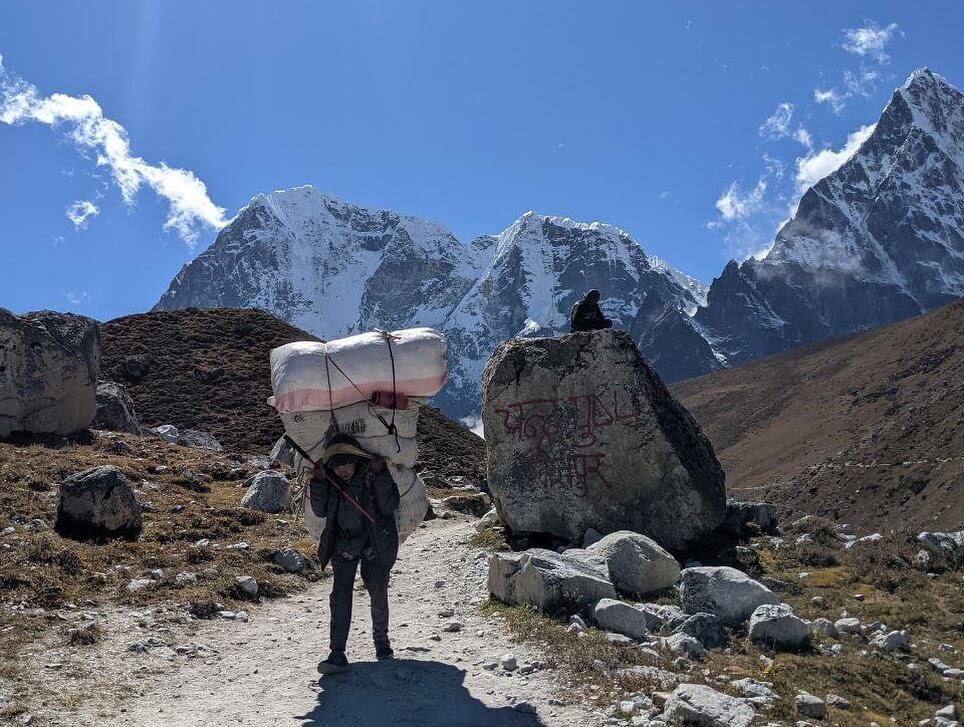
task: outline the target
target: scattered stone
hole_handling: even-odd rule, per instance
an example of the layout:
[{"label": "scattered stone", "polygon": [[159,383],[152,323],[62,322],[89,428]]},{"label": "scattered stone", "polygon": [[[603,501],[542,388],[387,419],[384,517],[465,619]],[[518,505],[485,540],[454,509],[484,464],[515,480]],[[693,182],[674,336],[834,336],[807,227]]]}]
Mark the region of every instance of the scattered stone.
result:
[{"label": "scattered stone", "polygon": [[880,632],[871,640],[871,644],[877,648],[887,653],[899,651],[910,651],[911,645],[904,630],[886,633]]},{"label": "scattered stone", "polygon": [[928,551],[936,555],[941,555],[948,558],[955,563],[959,563],[964,560],[964,530],[941,533],[921,532],[917,538],[918,542]]},{"label": "scattered stone", "polygon": [[164,424],[147,430],[147,432],[152,433],[168,443],[188,447],[205,449],[221,453],[223,447],[213,435],[195,430],[188,429],[180,430],[172,424]]},{"label": "scattered stone", "polygon": [[499,661],[499,664],[503,670],[511,672],[517,669],[517,660],[514,654],[508,653],[502,656]]},{"label": "scattered stone", "polygon": [[270,470],[266,471],[260,471],[247,480],[248,489],[240,503],[242,507],[268,513],[277,513],[289,510],[291,505],[291,490],[289,481],[284,475],[276,471]]},{"label": "scattered stone", "polygon": [[835,624],[827,618],[819,617],[812,622],[811,627],[813,631],[834,639],[839,638],[839,632]]},{"label": "scattered stone", "polygon": [[149,588],[155,585],[155,581],[148,578],[141,578],[137,579],[133,579],[128,583],[127,588],[128,592],[133,593]]},{"label": "scattered stone", "polygon": [[196,573],[190,572],[178,572],[175,577],[175,583],[179,586],[186,586],[196,584],[198,581],[198,577]]},{"label": "scattered stone", "polygon": [[679,627],[689,616],[680,607],[670,604],[661,605],[650,603],[641,603],[636,606],[645,613],[647,620],[647,626],[651,632],[671,631]]},{"label": "scattered stone", "polygon": [[732,626],[740,626],[753,612],[758,606],[766,604],[777,604],[781,601],[770,589],[741,572],[729,566],[685,568],[681,573],[680,600],[684,610],[688,613],[707,612],[719,616],[725,624]]},{"label": "scattered stone", "polygon": [[779,651],[795,651],[803,648],[809,644],[809,627],[805,621],[794,615],[789,605],[785,604],[764,604],[755,609],[751,616],[749,626],[749,636],[754,643],[772,648]]},{"label": "scattered stone", "polygon": [[860,634],[861,625],[859,619],[852,617],[845,617],[837,620],[834,624],[839,633],[848,634]]},{"label": "scattered stone", "polygon": [[646,616],[641,610],[619,600],[603,598],[593,608],[593,620],[603,630],[616,632],[637,640],[645,639],[649,633]]},{"label": "scattered stone", "polygon": [[805,691],[800,691],[795,698],[795,704],[797,712],[803,716],[822,720],[826,714],[826,706],[823,700]]},{"label": "scattered stone", "polygon": [[826,695],[825,701],[827,705],[843,710],[850,710],[852,706],[849,700],[839,695],[831,693]]},{"label": "scattered stone", "polygon": [[958,719],[958,715],[956,707],[954,704],[948,704],[935,712],[935,717],[953,721]]},{"label": "scattered stone", "polygon": [[274,562],[290,573],[301,573],[308,565],[307,559],[298,551],[290,547],[278,551],[274,556]]},{"label": "scattered stone", "polygon": [[[680,548],[718,527],[725,515],[724,474],[712,447],[693,417],[672,396],[643,358],[627,331],[600,330],[553,337],[509,339],[496,348],[483,370],[482,394],[489,467],[488,483],[504,524],[514,533],[550,533],[572,542],[580,541],[588,527],[603,532],[626,530],[646,534],[665,548]],[[590,409],[597,413],[590,441],[583,424]]]},{"label": "scattered stone", "polygon": [[234,579],[238,590],[244,597],[251,599],[257,599],[259,592],[259,585],[256,579],[251,576],[239,576]]},{"label": "scattered stone", "polygon": [[850,549],[859,545],[866,545],[879,542],[883,540],[883,536],[879,533],[874,533],[869,535],[854,539],[844,544],[844,549]]},{"label": "scattered stone", "polygon": [[442,632],[458,632],[462,630],[463,626],[460,622],[456,621],[452,621],[445,624],[442,628]]},{"label": "scattered stone", "polygon": [[102,430],[140,434],[140,427],[132,400],[125,386],[114,382],[104,381],[98,383],[96,391],[96,406],[95,427]]},{"label": "scattered stone", "polygon": [[731,681],[730,685],[740,690],[748,698],[762,699],[769,702],[777,699],[779,695],[772,689],[773,684],[769,682],[761,682],[748,677],[743,679]]},{"label": "scattered stone", "polygon": [[60,485],[60,495],[55,528],[61,535],[77,539],[99,539],[120,537],[133,540],[140,535],[142,527],[142,510],[123,472],[116,466],[105,465],[83,471],[64,479]]},{"label": "scattered stone", "polygon": [[678,562],[669,553],[653,540],[638,533],[623,530],[610,533],[585,549],[603,558],[607,565],[611,581],[619,591],[634,597],[641,597],[646,594],[662,590],[674,584],[679,579],[680,569]]},{"label": "scattered stone", "polygon": [[626,646],[630,645],[634,643],[633,639],[628,637],[623,634],[614,632],[606,632],[605,635],[607,642],[617,645]]},{"label": "scattered stone", "polygon": [[666,722],[672,725],[692,725],[700,727],[749,727],[755,716],[754,709],[741,700],[719,692],[705,685],[691,684],[682,684],[677,687],[666,701],[663,716]]},{"label": "scattered stone", "polygon": [[485,513],[476,525],[476,530],[481,533],[483,530],[497,526],[499,523],[499,517],[496,508],[492,507],[489,511]]},{"label": "scattered stone", "polygon": [[94,420],[96,411],[96,389],[100,360],[100,339],[97,324],[93,319],[71,314],[48,311],[33,312],[18,316],[0,307],[0,352],[0,438],[19,431],[65,435],[87,429]]},{"label": "scattered stone", "polygon": [[674,633],[684,633],[696,639],[707,649],[725,647],[725,636],[721,619],[716,615],[704,612],[700,612],[690,616],[681,624],[674,629]]},{"label": "scattered stone", "polygon": [[702,659],[705,654],[705,650],[701,642],[689,635],[684,633],[677,633],[663,639],[663,643],[675,654],[680,654],[692,659],[697,660]]},{"label": "scattered stone", "polygon": [[616,598],[615,589],[609,579],[607,565],[599,558],[573,548],[561,554],[545,549],[531,549],[523,552],[498,552],[491,555],[489,561],[488,586],[491,594],[504,603],[513,604],[529,604],[544,612],[570,607],[576,610],[593,604],[602,598]]}]

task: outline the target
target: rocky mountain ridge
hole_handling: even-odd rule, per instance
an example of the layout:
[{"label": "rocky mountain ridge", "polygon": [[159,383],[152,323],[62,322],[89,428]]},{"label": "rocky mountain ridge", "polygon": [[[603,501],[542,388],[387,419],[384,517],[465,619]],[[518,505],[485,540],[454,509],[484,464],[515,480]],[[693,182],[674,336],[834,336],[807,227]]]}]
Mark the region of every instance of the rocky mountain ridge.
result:
[{"label": "rocky mountain ridge", "polygon": [[566,330],[569,308],[589,287],[601,290],[603,308],[619,328],[626,329],[665,381],[679,381],[822,339],[863,330],[925,312],[964,295],[964,95],[929,69],[918,69],[894,93],[872,132],[850,159],[806,191],[766,257],[728,264],[709,288],[647,253],[631,236],[616,227],[527,212],[502,232],[461,243],[443,224],[345,203],[308,187],[257,195],[198,257],[181,270],[154,309],[234,307],[260,307],[319,337],[330,339],[369,329],[429,325],[444,331],[450,344],[450,383],[436,401],[449,415],[477,415],[481,368],[497,343],[515,336],[552,335]]}]

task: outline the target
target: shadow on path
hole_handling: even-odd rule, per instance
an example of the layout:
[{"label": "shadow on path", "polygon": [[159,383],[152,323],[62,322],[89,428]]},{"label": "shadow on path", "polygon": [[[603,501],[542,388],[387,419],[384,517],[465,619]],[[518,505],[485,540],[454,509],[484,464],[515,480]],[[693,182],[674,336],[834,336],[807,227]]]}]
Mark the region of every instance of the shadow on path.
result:
[{"label": "shadow on path", "polygon": [[348,672],[321,678],[317,706],[308,714],[297,716],[303,727],[326,727],[348,725],[362,727],[381,725],[396,727],[402,725],[417,725],[421,727],[468,727],[499,726],[539,727],[545,724],[535,714],[518,712],[511,707],[490,707],[472,696],[463,684],[465,672],[452,665],[431,661],[397,659],[387,662],[361,662],[353,664]]}]

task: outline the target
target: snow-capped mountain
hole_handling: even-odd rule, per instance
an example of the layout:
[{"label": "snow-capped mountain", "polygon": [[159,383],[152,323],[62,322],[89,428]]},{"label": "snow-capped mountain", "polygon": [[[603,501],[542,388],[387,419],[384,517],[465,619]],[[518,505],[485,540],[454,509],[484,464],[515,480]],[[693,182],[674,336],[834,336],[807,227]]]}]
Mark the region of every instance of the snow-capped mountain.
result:
[{"label": "snow-capped mountain", "polygon": [[194,307],[259,307],[322,338],[332,339],[363,330],[428,325],[444,331],[449,341],[450,381],[437,403],[452,415],[468,415],[478,411],[480,369],[497,343],[516,335],[552,335],[566,330],[570,306],[593,286],[601,291],[603,307],[619,327],[630,329],[648,294],[690,313],[706,300],[702,284],[645,253],[627,233],[608,225],[526,213],[501,233],[462,243],[442,224],[340,202],[309,187],[257,195],[218,236],[210,247],[181,270],[154,309]]},{"label": "snow-capped mountain", "polygon": [[[740,265],[731,262],[711,285],[706,308],[701,308],[693,319],[718,356],[730,365],[824,338],[866,329],[930,310],[964,294],[964,96],[939,75],[921,68],[896,90],[872,132],[849,160],[804,193],[794,216],[781,228],[769,253],[761,260],[750,259]],[[667,343],[661,339],[652,344],[660,349]]]},{"label": "snow-capped mountain", "polygon": [[430,325],[448,335],[451,381],[436,402],[451,416],[472,415],[479,409],[479,373],[496,343],[513,336],[552,335],[566,330],[570,306],[590,288],[601,290],[603,308],[619,328],[629,330],[647,358],[668,382],[692,377],[809,342],[873,327],[929,310],[964,294],[964,96],[940,76],[921,68],[896,90],[873,130],[848,161],[804,192],[794,216],[779,230],[772,248],[763,259],[729,263],[709,288],[647,253],[627,233],[609,225],[526,213],[500,233],[463,243],[439,223],[344,203],[306,187],[256,196],[218,236],[212,246],[180,271],[155,309],[229,306],[262,308],[327,340],[367,329]]}]

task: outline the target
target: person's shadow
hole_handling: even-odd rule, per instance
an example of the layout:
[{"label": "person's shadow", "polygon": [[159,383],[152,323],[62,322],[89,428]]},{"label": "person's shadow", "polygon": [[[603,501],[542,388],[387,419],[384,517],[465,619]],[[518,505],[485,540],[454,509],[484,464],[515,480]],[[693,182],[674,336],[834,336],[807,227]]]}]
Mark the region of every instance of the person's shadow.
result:
[{"label": "person's shadow", "polygon": [[[538,727],[544,725],[536,714],[520,711],[512,707],[490,707],[473,697],[463,684],[465,672],[452,665],[431,661],[396,659],[391,661],[354,663],[346,673],[321,678],[317,706],[308,714],[298,716],[304,727],[326,727],[348,725],[363,727],[414,725],[421,727],[475,727],[508,725],[523,727]],[[518,694],[521,702],[525,694]]]}]

